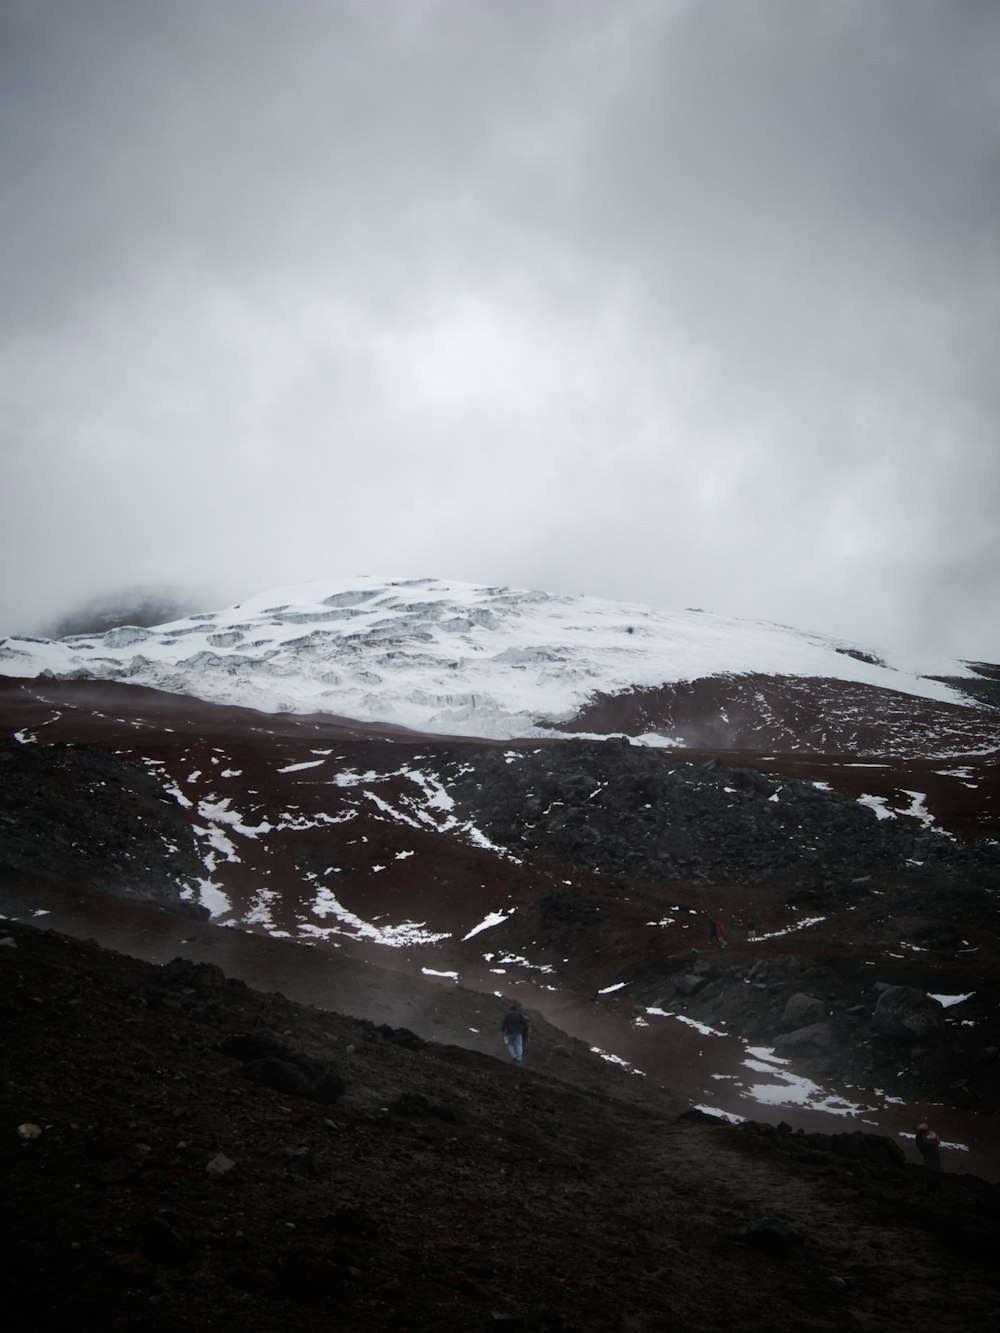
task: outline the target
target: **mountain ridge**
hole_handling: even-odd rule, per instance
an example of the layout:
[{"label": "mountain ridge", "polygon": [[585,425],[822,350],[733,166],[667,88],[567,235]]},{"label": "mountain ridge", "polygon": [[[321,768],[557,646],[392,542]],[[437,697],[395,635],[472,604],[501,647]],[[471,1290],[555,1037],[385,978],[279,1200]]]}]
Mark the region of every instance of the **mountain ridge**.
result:
[{"label": "mountain ridge", "polygon": [[[983,666],[943,658],[884,653],[767,622],[739,621],[696,610],[665,612],[646,606],[433,579],[401,580],[356,579],[300,585],[266,592],[221,611],[199,613],[157,627],[121,626],[100,634],[46,640],[11,635],[0,641],[0,673],[12,676],[118,680],[268,712],[327,713],[430,733],[510,739],[543,735],[549,727],[584,732],[599,700],[708,681],[729,683],[733,694],[759,678],[830,681],[925,701],[925,706],[989,715],[993,704],[970,694],[984,685]],[[649,717],[649,730],[630,729],[639,743],[670,746],[688,743],[666,714]]]}]

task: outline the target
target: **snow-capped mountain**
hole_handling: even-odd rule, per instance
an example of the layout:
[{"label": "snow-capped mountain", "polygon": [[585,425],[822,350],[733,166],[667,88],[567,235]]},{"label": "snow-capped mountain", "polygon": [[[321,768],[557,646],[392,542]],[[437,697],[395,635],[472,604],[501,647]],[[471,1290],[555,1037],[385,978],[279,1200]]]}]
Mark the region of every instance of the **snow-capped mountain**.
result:
[{"label": "snow-capped mountain", "polygon": [[[54,641],[11,637],[0,646],[0,915],[46,916],[51,927],[136,949],[205,950],[224,967],[232,939],[250,933],[492,994],[498,988],[561,1016],[569,998],[592,995],[597,1017],[561,1018],[620,1065],[649,1076],[689,1080],[685,1095],[728,1114],[807,1114],[911,1120],[927,1097],[953,1106],[956,1086],[989,1118],[998,1104],[994,982],[998,952],[998,668],[941,660],[918,660],[778,626],[626,604],[438,581],[359,579],[294,587],[148,629],[129,626]],[[947,1010],[931,1055],[907,1063],[875,1023],[876,985],[918,988]],[[786,1055],[761,1074],[760,1050],[786,1037],[785,1005],[806,995],[829,1014],[823,1048],[802,1054],[826,1082],[790,1083]],[[707,917],[728,923],[732,950],[705,957]],[[886,1107],[828,1091],[849,1086],[890,1090]],[[496,1042],[473,1017],[465,1042],[488,1051]],[[951,1133],[974,1145],[981,1129],[955,1121]],[[406,1019],[435,1035],[433,1010]]]},{"label": "snow-capped mountain", "polygon": [[[119,681],[273,713],[325,713],[434,733],[503,739],[549,734],[553,724],[574,731],[573,719],[596,699],[710,679],[762,678],[841,682],[950,708],[975,709],[975,701],[951,682],[975,678],[968,664],[944,658],[919,660],[769,623],[730,619],[695,610],[667,611],[636,604],[431,579],[394,580],[360,577],[276,589],[216,612],[192,615],[154,628],[122,626],[97,635],[77,635],[54,641],[13,635],[0,641],[0,674]],[[683,743],[665,715],[631,733],[653,744]],[[771,707],[760,694],[754,707]]]}]

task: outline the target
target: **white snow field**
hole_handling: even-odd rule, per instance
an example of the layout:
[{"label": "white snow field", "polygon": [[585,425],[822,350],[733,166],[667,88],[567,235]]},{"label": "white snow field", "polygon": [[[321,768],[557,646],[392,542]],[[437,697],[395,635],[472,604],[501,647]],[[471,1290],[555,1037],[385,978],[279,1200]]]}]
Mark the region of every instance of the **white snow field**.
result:
[{"label": "white snow field", "polygon": [[[396,724],[425,732],[501,739],[539,735],[538,723],[570,720],[591,695],[713,677],[758,673],[771,676],[820,677],[861,683],[969,708],[971,699],[928,676],[973,677],[965,663],[945,658],[921,658],[864,647],[865,655],[880,662],[859,660],[855,644],[770,623],[731,619],[695,610],[667,611],[642,605],[433,579],[391,580],[365,576],[276,589],[220,611],[194,615],[153,628],[125,627],[55,641],[14,635],[0,640],[0,675],[121,681],[268,712],[329,713],[361,721]],[[654,735],[646,743],[671,743]]]}]

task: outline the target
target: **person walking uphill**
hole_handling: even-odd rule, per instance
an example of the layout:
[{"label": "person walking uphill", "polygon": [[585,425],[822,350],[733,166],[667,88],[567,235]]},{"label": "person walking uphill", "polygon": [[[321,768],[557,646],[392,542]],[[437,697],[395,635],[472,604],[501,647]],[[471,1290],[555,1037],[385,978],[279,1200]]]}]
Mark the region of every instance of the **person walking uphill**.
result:
[{"label": "person walking uphill", "polygon": [[510,1008],[502,1020],[501,1028],[507,1047],[512,1059],[517,1062],[521,1062],[529,1030],[529,1024],[527,1018],[516,1003],[512,1003]]}]

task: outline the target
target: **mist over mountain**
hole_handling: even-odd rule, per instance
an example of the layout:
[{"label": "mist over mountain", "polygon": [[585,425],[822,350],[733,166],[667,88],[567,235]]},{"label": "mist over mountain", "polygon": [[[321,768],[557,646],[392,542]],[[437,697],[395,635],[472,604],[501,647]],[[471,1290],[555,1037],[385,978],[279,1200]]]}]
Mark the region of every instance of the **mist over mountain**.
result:
[{"label": "mist over mountain", "polygon": [[74,635],[98,635],[120,625],[152,626],[177,618],[195,607],[196,599],[176,588],[144,585],[111,590],[96,595],[37,627],[37,633],[53,639]]}]

